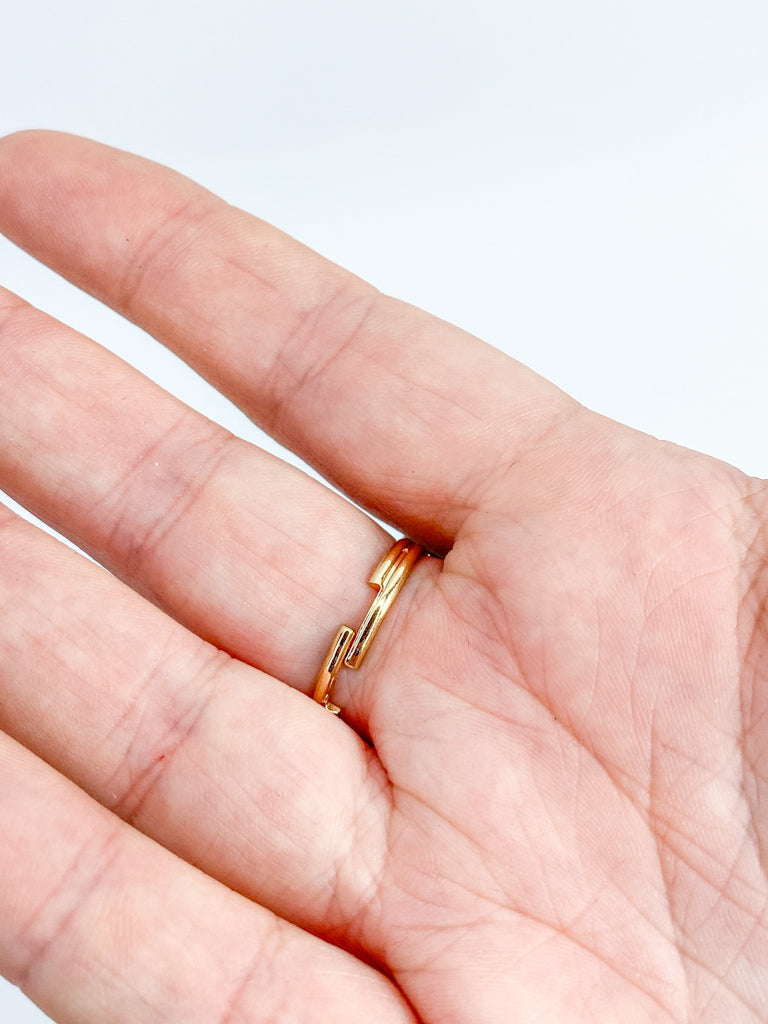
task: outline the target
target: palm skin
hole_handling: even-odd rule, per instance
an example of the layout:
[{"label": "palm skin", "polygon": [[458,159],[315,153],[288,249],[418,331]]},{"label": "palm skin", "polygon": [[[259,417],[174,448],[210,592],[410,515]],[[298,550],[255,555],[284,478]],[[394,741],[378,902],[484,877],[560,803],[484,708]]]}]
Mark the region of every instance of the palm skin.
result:
[{"label": "palm skin", "polygon": [[0,145],[0,228],[62,272],[150,329],[361,504],[443,556],[419,563],[361,670],[339,678],[340,722],[305,697],[335,626],[356,623],[369,598],[364,579],[388,544],[379,528],[352,505],[190,412],[109,355],[5,294],[0,339],[9,367],[2,394],[0,485],[111,569],[109,576],[7,513],[2,528],[0,727],[4,840],[0,849],[0,968],[60,1021],[352,1021],[499,1024],[515,1021],[638,1022],[768,1020],[768,929],[766,919],[764,532],[763,485],[722,464],[635,433],[590,413],[505,357],[373,290],[163,169],[73,138],[31,134]]}]

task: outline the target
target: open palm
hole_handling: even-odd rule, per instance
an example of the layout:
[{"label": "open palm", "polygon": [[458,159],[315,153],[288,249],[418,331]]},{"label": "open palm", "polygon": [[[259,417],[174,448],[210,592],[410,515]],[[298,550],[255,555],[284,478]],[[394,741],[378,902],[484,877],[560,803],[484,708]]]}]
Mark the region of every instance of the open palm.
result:
[{"label": "open palm", "polygon": [[[768,762],[765,487],[727,466],[635,433],[589,412],[523,367],[461,332],[391,299],[167,169],[78,139],[34,132],[0,143],[0,230],[154,334],[354,500],[356,505],[191,411],[109,353],[6,292],[0,294],[0,486],[94,557],[90,561],[5,511],[0,524],[0,969],[62,1024],[296,1022],[506,1024],[510,1021],[727,1022],[768,1020]],[[334,694],[344,713],[336,719],[307,697],[329,641],[342,621],[357,625],[371,598],[366,578],[391,541],[361,506],[441,556],[419,562],[359,672],[342,672]]]}]

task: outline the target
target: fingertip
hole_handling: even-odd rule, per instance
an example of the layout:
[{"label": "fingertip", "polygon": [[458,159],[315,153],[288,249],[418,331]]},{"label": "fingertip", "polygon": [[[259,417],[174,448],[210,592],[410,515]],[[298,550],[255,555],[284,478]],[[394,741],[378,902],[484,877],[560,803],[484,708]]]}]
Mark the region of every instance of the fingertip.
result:
[{"label": "fingertip", "polygon": [[[21,197],[31,191],[30,186],[36,186],[46,173],[56,150],[60,150],[70,137],[63,133],[38,129],[26,129],[17,131],[0,138],[0,207],[7,218],[9,209],[17,207],[21,201]],[[0,230],[13,236],[13,220],[9,223],[0,223]]]},{"label": "fingertip", "polygon": [[18,130],[0,137],[0,159],[7,160],[20,158],[25,159],[33,158],[43,151],[67,141],[73,140],[77,137],[63,132],[46,129],[31,128]]},{"label": "fingertip", "polygon": [[15,194],[24,186],[24,191],[33,191],[29,186],[38,185],[42,179],[51,180],[66,179],[76,168],[80,174],[98,152],[110,149],[92,139],[57,130],[33,128],[15,131],[0,138],[0,165],[2,169],[0,176],[0,196]]}]

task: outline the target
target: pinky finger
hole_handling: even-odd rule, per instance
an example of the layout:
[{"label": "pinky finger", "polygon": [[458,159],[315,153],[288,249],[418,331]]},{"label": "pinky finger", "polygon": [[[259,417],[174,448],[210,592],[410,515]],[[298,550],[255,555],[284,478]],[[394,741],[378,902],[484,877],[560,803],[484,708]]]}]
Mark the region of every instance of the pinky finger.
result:
[{"label": "pinky finger", "polygon": [[60,1024],[261,1024],[266,1021],[349,1024],[370,1018],[384,1024],[414,1024],[415,1019],[397,990],[378,972],[335,947],[300,930],[226,888],[125,824],[24,748],[0,733],[0,970]]}]

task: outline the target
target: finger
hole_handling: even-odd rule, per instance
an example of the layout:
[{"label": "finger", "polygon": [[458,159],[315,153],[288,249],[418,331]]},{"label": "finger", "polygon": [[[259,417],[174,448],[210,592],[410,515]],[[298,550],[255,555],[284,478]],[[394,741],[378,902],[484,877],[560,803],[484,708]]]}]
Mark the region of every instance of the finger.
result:
[{"label": "finger", "polygon": [[194,636],[103,570],[23,520],[6,512],[0,525],[0,727],[78,784],[92,796],[185,859],[294,922],[319,933],[345,934],[375,887],[387,852],[388,784],[375,756],[356,734],[303,695],[231,659]]},{"label": "finger", "polygon": [[158,1024],[205,1024],[217,1020],[260,1022],[283,1020],[357,1022],[368,1019],[397,1024],[414,1020],[397,991],[382,976],[345,953],[289,925],[181,861],[110,814],[18,745],[0,734],[0,970],[61,1024]]},{"label": "finger", "polygon": [[388,298],[262,222],[233,209],[184,178],[146,161],[67,135],[33,133],[9,137],[0,145],[0,228],[23,247],[145,327],[186,359],[268,430],[380,516],[435,548],[448,546],[465,517],[480,503],[490,481],[571,415],[575,407],[560,392],[514,362],[462,332]]},{"label": "finger", "polygon": [[339,622],[363,614],[371,595],[365,583],[371,568],[386,549],[390,540],[367,516],[327,488],[253,446],[239,440],[176,400],[110,353],[0,289],[0,341],[4,370],[0,380],[0,487],[184,624],[221,648],[307,691]]}]

